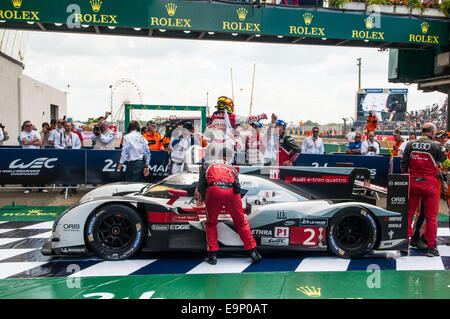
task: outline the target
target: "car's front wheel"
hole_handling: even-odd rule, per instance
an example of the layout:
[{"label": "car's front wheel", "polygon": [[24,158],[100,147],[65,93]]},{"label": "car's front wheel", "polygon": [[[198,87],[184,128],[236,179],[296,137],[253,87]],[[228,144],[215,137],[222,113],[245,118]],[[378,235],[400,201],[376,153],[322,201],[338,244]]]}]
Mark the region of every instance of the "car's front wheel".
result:
[{"label": "car's front wheel", "polygon": [[121,260],[129,258],[139,250],[144,240],[145,234],[144,228],[145,226],[142,217],[132,208],[126,205],[112,204],[103,207],[89,217],[85,231],[88,247],[99,256],[107,260]]},{"label": "car's front wheel", "polygon": [[350,207],[342,210],[332,217],[327,234],[329,250],[338,256],[345,258],[359,258],[373,249],[377,240],[377,225],[373,217],[368,211],[361,207]]}]

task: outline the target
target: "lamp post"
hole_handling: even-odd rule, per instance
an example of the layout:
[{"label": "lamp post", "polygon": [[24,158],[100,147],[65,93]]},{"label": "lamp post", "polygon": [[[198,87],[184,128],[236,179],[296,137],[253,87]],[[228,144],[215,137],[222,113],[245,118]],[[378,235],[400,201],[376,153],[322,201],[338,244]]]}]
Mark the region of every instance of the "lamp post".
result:
[{"label": "lamp post", "polygon": [[359,58],[357,59],[358,63],[357,65],[358,67],[358,90],[361,89],[361,58]]}]

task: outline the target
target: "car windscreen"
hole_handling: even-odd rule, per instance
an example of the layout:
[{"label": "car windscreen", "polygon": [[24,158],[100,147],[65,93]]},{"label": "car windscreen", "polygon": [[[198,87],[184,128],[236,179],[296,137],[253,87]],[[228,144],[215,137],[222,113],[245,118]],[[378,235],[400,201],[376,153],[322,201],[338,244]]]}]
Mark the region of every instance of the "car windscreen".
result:
[{"label": "car windscreen", "polygon": [[158,198],[171,198],[172,196],[167,192],[171,189],[175,189],[186,190],[189,196],[193,196],[198,184],[198,174],[183,173],[170,176],[158,183],[152,185],[143,191],[142,195],[149,197]]}]

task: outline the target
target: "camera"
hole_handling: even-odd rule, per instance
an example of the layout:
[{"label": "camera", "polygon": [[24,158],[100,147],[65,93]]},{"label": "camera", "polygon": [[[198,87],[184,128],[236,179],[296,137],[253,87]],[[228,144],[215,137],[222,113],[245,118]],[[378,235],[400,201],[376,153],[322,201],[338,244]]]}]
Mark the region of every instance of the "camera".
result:
[{"label": "camera", "polygon": [[72,146],[66,146],[65,149],[72,149]]}]

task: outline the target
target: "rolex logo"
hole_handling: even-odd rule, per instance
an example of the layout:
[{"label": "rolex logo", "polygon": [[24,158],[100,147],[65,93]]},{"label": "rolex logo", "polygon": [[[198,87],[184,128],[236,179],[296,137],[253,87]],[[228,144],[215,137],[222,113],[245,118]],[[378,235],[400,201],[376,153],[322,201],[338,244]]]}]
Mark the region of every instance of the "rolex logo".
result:
[{"label": "rolex logo", "polygon": [[310,25],[312,21],[313,17],[313,15],[312,14],[308,12],[308,13],[303,14],[303,18],[306,25]]},{"label": "rolex logo", "polygon": [[177,8],[177,5],[173,3],[170,3],[165,6],[168,14],[170,16],[174,16]]},{"label": "rolex logo", "polygon": [[44,210],[34,209],[32,209],[27,212],[31,213],[40,213]]},{"label": "rolex logo", "polygon": [[429,28],[429,23],[425,22],[424,22],[422,23],[421,24],[421,28],[423,33],[426,34],[428,32]]},{"label": "rolex logo", "polygon": [[300,287],[295,290],[297,290],[310,297],[320,297],[321,295],[321,288],[317,288],[317,290],[315,287],[303,286]]},{"label": "rolex logo", "polygon": [[365,24],[367,29],[372,29],[374,26],[374,18],[372,17],[366,17],[368,18],[364,19]]},{"label": "rolex logo", "polygon": [[23,0],[12,0],[13,6],[17,9],[19,9],[21,7]]},{"label": "rolex logo", "polygon": [[99,12],[101,8],[102,4],[102,1],[100,0],[91,0],[90,3],[93,11],[95,12]]},{"label": "rolex logo", "polygon": [[248,12],[245,8],[240,8],[236,10],[236,11],[238,15],[239,20],[242,21],[246,19],[246,16]]}]

